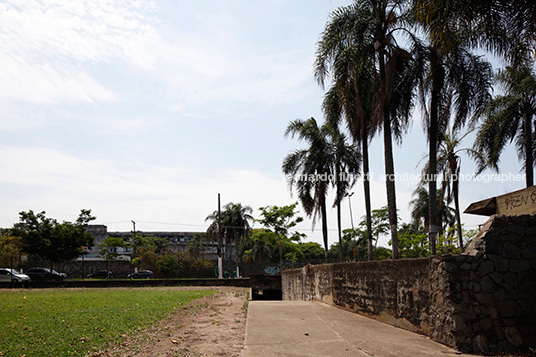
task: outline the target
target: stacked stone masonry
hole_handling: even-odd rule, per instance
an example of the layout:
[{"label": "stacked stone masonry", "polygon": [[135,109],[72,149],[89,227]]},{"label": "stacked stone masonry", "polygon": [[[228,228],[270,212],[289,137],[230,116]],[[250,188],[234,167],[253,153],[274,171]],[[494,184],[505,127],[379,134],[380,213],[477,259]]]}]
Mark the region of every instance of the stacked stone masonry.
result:
[{"label": "stacked stone masonry", "polygon": [[532,352],[536,347],[536,216],[493,216],[485,225],[464,254],[455,256],[446,255],[423,259],[335,264],[305,267],[298,270],[285,271],[282,275],[283,300],[317,300],[368,316],[390,324],[427,335],[432,339],[465,352],[482,353],[509,352]]}]

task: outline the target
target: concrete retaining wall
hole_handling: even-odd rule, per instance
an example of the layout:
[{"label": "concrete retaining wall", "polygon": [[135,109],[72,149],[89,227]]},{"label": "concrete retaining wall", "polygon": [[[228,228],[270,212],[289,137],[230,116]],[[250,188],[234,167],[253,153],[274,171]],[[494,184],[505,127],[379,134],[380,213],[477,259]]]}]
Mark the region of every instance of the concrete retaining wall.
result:
[{"label": "concrete retaining wall", "polygon": [[368,316],[390,324],[427,335],[434,340],[466,352],[524,352],[536,347],[536,216],[496,216],[490,219],[464,255],[454,256],[438,256],[422,259],[320,265],[282,272],[283,300],[316,300]]}]

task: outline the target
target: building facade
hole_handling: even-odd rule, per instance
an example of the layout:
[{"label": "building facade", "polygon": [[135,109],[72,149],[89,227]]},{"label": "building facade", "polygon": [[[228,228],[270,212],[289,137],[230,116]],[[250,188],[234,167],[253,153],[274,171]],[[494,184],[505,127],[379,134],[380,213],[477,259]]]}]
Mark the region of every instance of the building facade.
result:
[{"label": "building facade", "polygon": [[[151,236],[167,240],[167,250],[172,253],[176,253],[187,250],[190,243],[195,239],[201,239],[203,250],[201,253],[206,259],[217,260],[217,253],[218,241],[208,241],[206,232],[184,232],[162,231],[155,231],[147,232],[143,231],[115,232],[108,232],[106,225],[88,225],[87,230],[94,236],[94,246],[86,248],[86,255],[78,259],[93,260],[105,260],[99,255],[100,251],[99,245],[108,237],[118,237],[123,239],[128,245],[124,248],[116,248],[116,252],[119,260],[130,260],[132,252],[131,242],[140,237],[147,237]],[[223,258],[229,260],[234,259],[234,254],[235,250],[233,242],[226,242],[224,236],[223,245]]]}]

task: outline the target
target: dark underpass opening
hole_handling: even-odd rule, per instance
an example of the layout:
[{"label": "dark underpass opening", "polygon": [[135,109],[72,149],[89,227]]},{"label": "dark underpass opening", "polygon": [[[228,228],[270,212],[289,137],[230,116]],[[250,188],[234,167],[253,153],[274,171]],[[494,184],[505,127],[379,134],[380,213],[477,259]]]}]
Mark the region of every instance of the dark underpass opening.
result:
[{"label": "dark underpass opening", "polygon": [[281,275],[251,275],[249,278],[252,291],[252,300],[282,300]]}]

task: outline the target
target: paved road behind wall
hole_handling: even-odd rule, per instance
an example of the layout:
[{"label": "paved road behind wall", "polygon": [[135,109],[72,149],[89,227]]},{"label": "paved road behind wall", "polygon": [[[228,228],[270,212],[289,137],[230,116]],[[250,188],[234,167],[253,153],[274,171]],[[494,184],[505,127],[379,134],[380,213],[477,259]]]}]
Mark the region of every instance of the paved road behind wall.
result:
[{"label": "paved road behind wall", "polygon": [[467,356],[441,344],[432,341],[425,336],[413,333],[349,312],[319,302],[305,301],[250,301],[248,311],[244,348],[241,353],[241,357],[274,356],[393,356],[401,357],[434,356]]}]

